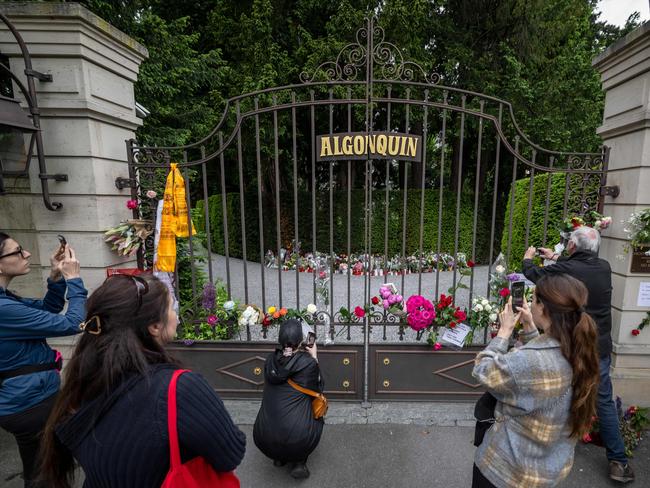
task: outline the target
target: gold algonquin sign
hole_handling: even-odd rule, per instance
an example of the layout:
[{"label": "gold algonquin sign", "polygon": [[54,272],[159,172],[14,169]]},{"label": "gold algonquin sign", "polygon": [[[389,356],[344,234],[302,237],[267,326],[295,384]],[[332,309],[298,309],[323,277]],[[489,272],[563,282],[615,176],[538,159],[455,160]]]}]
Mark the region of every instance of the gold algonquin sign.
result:
[{"label": "gold algonquin sign", "polygon": [[413,161],[422,161],[422,137],[417,135],[389,132],[374,132],[369,134],[364,132],[352,132],[317,136],[316,145],[317,161],[339,160],[382,159],[395,159]]}]

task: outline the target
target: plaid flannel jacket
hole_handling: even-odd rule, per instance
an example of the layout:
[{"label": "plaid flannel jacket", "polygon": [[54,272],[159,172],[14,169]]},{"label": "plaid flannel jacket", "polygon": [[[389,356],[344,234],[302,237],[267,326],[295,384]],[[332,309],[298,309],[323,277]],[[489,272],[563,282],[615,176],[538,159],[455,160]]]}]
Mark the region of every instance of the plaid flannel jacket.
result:
[{"label": "plaid flannel jacket", "polygon": [[572,394],[572,367],[562,354],[557,339],[534,332],[520,336],[524,346],[508,352],[508,341],[496,336],[476,358],[473,375],[498,400],[495,411],[496,422],[488,431],[482,444],[476,449],[475,462],[483,475],[499,488],[530,488],[554,486],[567,476],[572,467],[576,440],[569,438],[570,430],[568,423]]}]

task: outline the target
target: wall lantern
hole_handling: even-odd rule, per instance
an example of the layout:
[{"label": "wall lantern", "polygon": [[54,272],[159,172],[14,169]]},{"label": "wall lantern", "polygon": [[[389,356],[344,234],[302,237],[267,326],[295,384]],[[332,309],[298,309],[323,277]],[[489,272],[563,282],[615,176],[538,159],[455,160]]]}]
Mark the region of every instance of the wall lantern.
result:
[{"label": "wall lantern", "polygon": [[21,50],[25,65],[24,73],[27,79],[27,86],[10,70],[9,66],[0,61],[0,73],[6,74],[21,91],[29,109],[29,116],[21,106],[19,100],[6,96],[0,96],[0,195],[7,192],[3,181],[5,177],[28,178],[30,164],[33,156],[37,156],[39,167],[39,177],[41,181],[43,200],[46,208],[53,211],[58,210],[62,207],[62,203],[50,201],[48,180],[67,181],[69,177],[65,174],[48,175],[46,167],[40,125],[40,114],[37,102],[34,78],[44,82],[52,82],[52,75],[38,72],[32,69],[31,57],[24,41],[16,29],[6,16],[0,13],[0,20],[6,25],[15,38]]}]

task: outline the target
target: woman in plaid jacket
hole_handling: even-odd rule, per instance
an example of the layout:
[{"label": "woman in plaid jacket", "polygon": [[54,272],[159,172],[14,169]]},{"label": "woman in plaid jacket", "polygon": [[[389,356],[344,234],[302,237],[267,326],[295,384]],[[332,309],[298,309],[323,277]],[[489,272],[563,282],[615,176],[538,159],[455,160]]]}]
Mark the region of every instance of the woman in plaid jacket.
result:
[{"label": "woman in plaid jacket", "polygon": [[[587,290],[581,282],[564,273],[541,278],[536,286],[531,311],[526,304],[514,314],[510,300],[500,317],[501,326],[497,335],[477,357],[472,375],[497,399],[494,425],[489,429],[475,456],[473,488],[553,487],[567,476],[572,466],[576,442],[588,429],[595,408],[598,380],[597,331],[593,321],[583,308],[587,301]],[[525,345],[508,352],[508,344],[515,325],[519,321],[525,326],[520,338]],[[544,332],[541,336],[537,328]]]}]

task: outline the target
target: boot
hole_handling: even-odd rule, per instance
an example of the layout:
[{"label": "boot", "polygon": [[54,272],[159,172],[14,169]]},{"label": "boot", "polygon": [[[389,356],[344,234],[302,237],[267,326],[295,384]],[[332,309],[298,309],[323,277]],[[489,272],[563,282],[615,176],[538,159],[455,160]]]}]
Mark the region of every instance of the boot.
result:
[{"label": "boot", "polygon": [[298,479],[305,479],[309,477],[310,473],[305,463],[296,463],[291,470],[290,474],[293,478]]},{"label": "boot", "polygon": [[635,480],[635,476],[633,470],[629,464],[624,464],[620,462],[616,461],[610,461],[609,466],[609,474],[611,479],[623,483],[627,483]]}]

